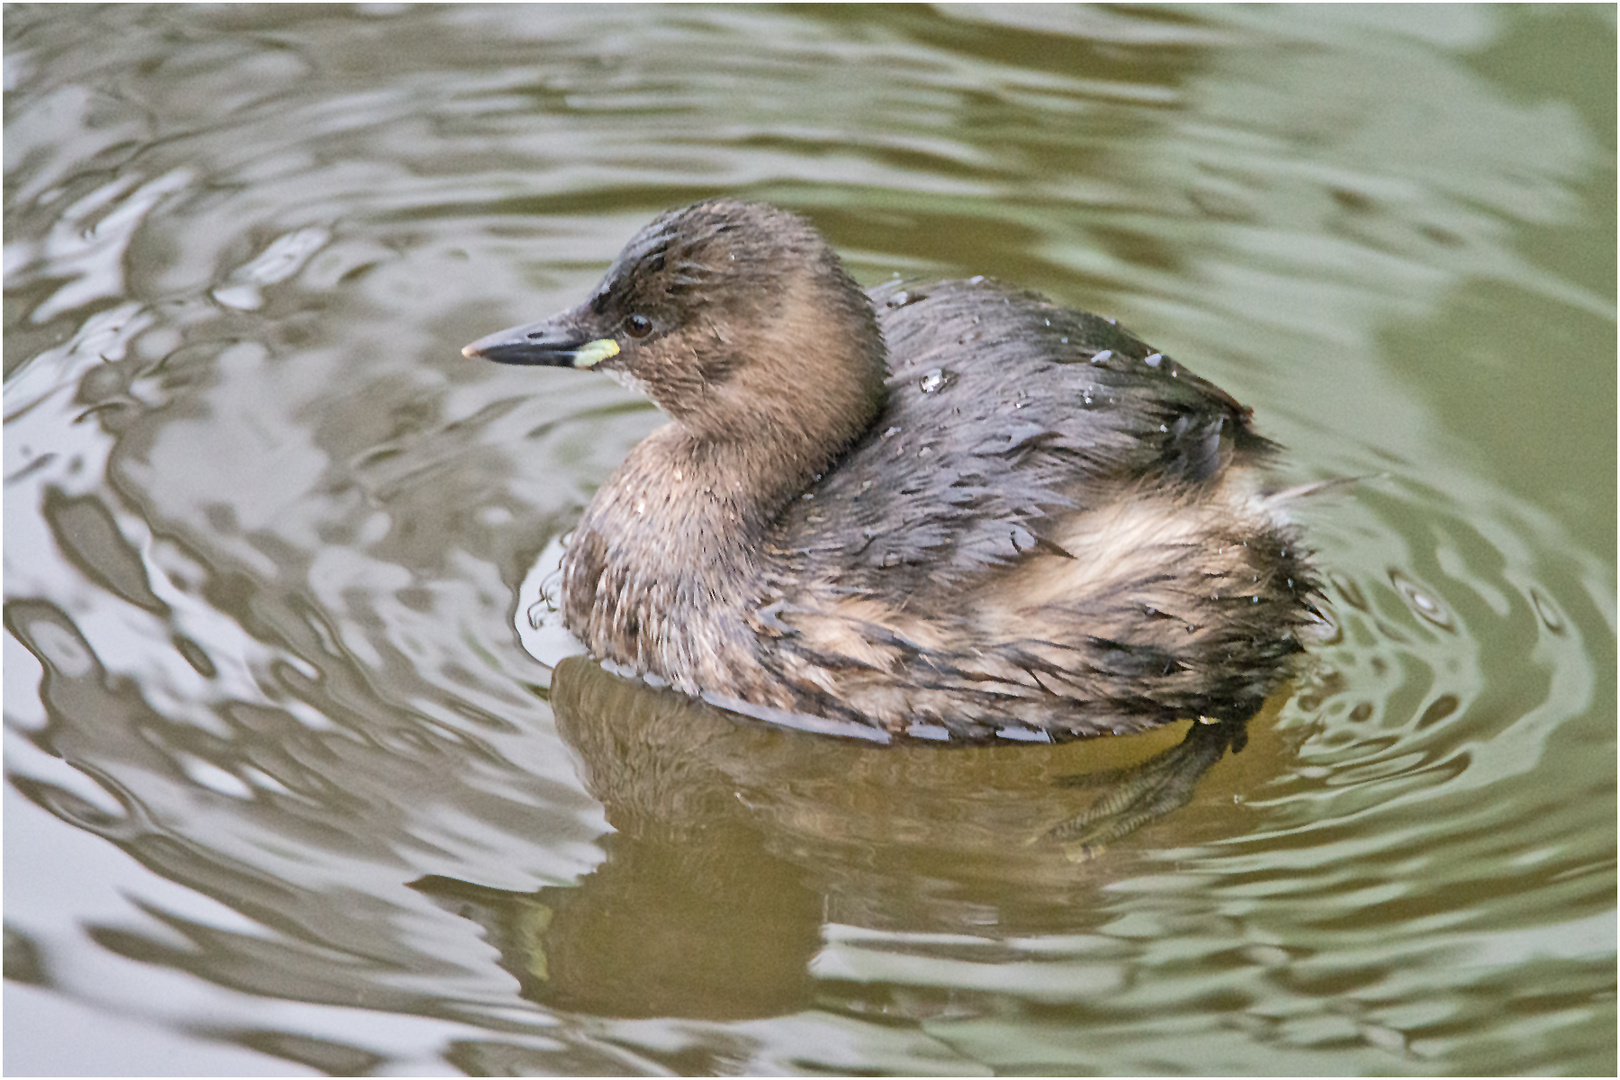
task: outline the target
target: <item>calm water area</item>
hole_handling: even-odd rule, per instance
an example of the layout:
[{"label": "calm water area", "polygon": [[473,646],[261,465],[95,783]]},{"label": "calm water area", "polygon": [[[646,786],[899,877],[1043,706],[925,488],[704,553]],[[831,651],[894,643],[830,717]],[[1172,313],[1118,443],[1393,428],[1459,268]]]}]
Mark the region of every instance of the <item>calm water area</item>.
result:
[{"label": "calm water area", "polygon": [[[7,6],[4,11],[4,1067],[10,1073],[862,1073],[1613,1074],[1616,1068],[1616,20],[1614,7],[1081,7]],[[882,747],[738,721],[570,658],[531,656],[526,595],[595,488],[661,415],[605,378],[466,360],[463,343],[578,302],[635,229],[664,209],[717,193],[774,201],[811,217],[864,282],[989,274],[1110,317],[1254,408],[1259,429],[1286,446],[1282,483],[1363,477],[1298,509],[1325,573],[1333,629],[1301,674],[1194,783],[1171,769],[1189,727],[1061,746]],[[1130,784],[1185,804],[1101,845],[1052,838],[1048,830]]]}]

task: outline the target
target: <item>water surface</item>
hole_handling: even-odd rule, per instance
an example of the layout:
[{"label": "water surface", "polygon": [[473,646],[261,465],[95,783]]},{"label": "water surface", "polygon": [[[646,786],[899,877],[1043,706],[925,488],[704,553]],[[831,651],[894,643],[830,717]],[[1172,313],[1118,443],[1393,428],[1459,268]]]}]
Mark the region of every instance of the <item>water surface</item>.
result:
[{"label": "water surface", "polygon": [[[5,1067],[12,1072],[856,1072],[1613,1073],[1615,1065],[1615,30],[1613,8],[985,9],[12,7],[5,12]],[[776,201],[813,217],[863,279],[991,274],[1112,317],[1254,407],[1262,431],[1288,446],[1286,480],[1370,477],[1301,511],[1330,581],[1333,639],[1169,813],[1099,847],[1048,838],[1114,779],[1171,759],[1186,730],[1054,748],[883,749],[726,720],[572,660],[550,669],[523,650],[521,584],[657,412],[603,379],[474,363],[457,354],[467,340],[575,303],[633,231],[660,210],[718,192]]]}]

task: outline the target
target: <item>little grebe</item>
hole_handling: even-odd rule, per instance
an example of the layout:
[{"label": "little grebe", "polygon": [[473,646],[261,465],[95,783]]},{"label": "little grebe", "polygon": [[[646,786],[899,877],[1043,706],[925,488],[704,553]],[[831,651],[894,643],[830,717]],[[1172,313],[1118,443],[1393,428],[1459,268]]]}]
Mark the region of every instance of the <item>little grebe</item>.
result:
[{"label": "little grebe", "polygon": [[823,237],[802,218],[774,207],[718,198],[664,214],[634,236],[586,302],[551,319],[486,336],[462,351],[503,363],[599,369],[650,397],[672,420],[636,446],[587,507],[562,560],[563,623],[597,656],[661,678],[679,690],[755,715],[783,712],[855,722],[890,734],[978,742],[1000,737],[1061,739],[1138,730],[1180,718],[1246,719],[1285,678],[1317,613],[1310,558],[1257,473],[1275,446],[1251,430],[1248,408],[1108,321],[981,278],[860,290]]}]

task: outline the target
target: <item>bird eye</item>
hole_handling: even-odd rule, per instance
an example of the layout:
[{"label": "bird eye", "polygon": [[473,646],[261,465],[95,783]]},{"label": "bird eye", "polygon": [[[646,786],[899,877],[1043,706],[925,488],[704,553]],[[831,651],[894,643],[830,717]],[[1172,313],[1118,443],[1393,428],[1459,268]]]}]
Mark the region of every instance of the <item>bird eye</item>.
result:
[{"label": "bird eye", "polygon": [[652,331],[652,323],[647,317],[637,314],[633,314],[626,319],[624,323],[625,330],[632,338],[643,338]]}]

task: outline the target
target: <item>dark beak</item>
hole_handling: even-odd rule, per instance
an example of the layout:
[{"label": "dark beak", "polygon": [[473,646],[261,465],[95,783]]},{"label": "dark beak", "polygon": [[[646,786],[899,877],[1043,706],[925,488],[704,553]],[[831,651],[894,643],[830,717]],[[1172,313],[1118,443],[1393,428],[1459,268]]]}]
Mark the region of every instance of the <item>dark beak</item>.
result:
[{"label": "dark beak", "polygon": [[548,320],[516,327],[490,334],[464,347],[461,353],[470,358],[483,358],[505,364],[572,367],[587,369],[618,354],[620,347],[612,338],[593,338],[577,324],[575,312],[571,311]]}]

